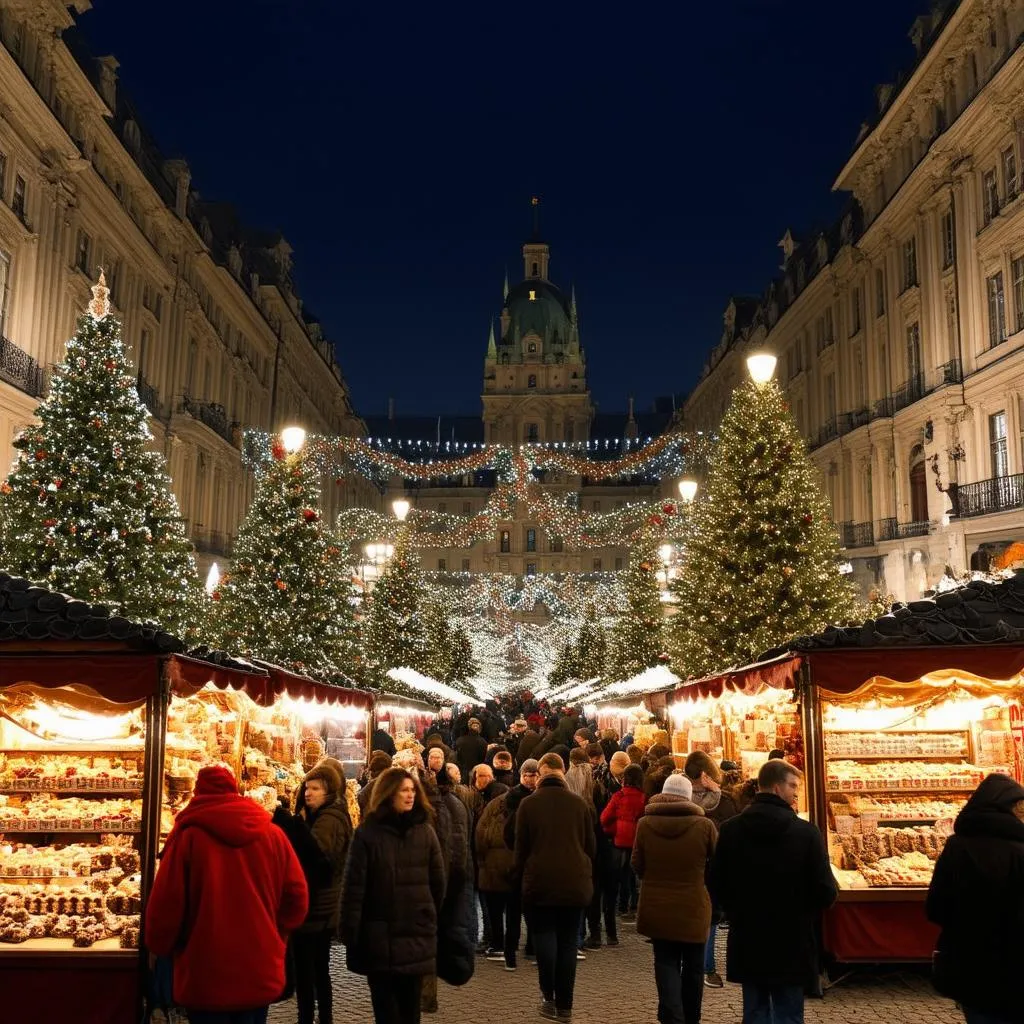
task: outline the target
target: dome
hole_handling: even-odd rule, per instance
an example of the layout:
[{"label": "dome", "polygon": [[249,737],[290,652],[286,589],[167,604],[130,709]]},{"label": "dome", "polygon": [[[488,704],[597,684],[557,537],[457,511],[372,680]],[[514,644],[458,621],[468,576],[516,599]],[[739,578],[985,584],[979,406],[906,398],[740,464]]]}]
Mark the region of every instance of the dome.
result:
[{"label": "dome", "polygon": [[508,331],[502,341],[515,343],[532,331],[546,342],[568,343],[572,333],[569,304],[562,292],[550,282],[537,278],[528,278],[511,288],[504,306],[510,319]]}]

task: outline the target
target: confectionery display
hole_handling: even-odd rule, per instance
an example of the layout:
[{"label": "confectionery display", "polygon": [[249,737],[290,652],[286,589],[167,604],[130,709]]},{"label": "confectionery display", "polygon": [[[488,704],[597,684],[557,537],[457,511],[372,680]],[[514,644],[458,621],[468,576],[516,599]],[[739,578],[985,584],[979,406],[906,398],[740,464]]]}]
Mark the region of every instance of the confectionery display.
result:
[{"label": "confectionery display", "polygon": [[837,760],[828,762],[826,770],[826,789],[831,792],[838,791],[912,790],[973,791],[987,773],[985,769],[974,765],[951,762],[887,761],[864,762],[847,760]]},{"label": "confectionery display", "polygon": [[889,757],[904,758],[944,756],[958,758],[968,756],[966,733],[945,733],[918,731],[910,732],[877,732],[836,732],[827,734],[825,738],[825,753],[833,757]]},{"label": "confectionery display", "polygon": [[938,796],[916,795],[865,794],[859,795],[850,793],[840,797],[830,796],[830,810],[834,816],[845,814],[859,815],[874,815],[879,821],[932,821],[955,818],[966,802],[967,794],[958,796],[950,794]]}]

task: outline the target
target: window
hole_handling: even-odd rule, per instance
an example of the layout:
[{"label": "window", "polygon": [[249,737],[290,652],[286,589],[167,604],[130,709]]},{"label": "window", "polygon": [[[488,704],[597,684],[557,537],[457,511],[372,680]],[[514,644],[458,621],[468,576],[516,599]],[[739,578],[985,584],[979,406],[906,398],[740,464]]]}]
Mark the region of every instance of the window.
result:
[{"label": "window", "polygon": [[463,514],[467,516],[472,515],[472,503],[466,500],[463,504]]},{"label": "window", "polygon": [[875,306],[876,317],[884,315],[886,308],[886,294],[884,268],[877,268],[875,271]]},{"label": "window", "polygon": [[1024,330],[1024,256],[1013,260],[1011,264],[1013,283],[1016,325],[1016,331]]},{"label": "window", "polygon": [[856,334],[862,329],[862,298],[861,287],[853,287],[851,294],[851,327],[850,332],[851,336]]},{"label": "window", "polygon": [[14,213],[24,222],[26,215],[26,183],[24,178],[20,175],[16,175],[11,207]]},{"label": "window", "polygon": [[624,565],[624,561],[622,557],[616,557],[614,564],[616,571],[621,571]]},{"label": "window", "polygon": [[593,571],[598,572],[602,571],[602,560],[599,558],[595,558],[592,563]]},{"label": "window", "polygon": [[6,318],[8,314],[11,255],[0,249],[0,337],[6,337]]},{"label": "window", "polygon": [[1011,146],[1002,153],[1002,159],[1005,195],[1008,202],[1015,198],[1018,193],[1018,186],[1015,149]]},{"label": "window", "polygon": [[537,573],[537,562],[527,562],[526,565],[526,575],[531,576]]},{"label": "window", "polygon": [[549,551],[553,553],[561,553],[563,550],[563,541],[561,537],[552,537],[549,541]]},{"label": "window", "polygon": [[911,388],[919,387],[921,383],[921,371],[922,367],[920,327],[918,322],[914,322],[906,327],[907,361],[908,383]]},{"label": "window", "polygon": [[1007,427],[1007,417],[1004,409],[994,414],[989,416],[989,425],[991,472],[993,477],[1006,477],[1009,473]]},{"label": "window", "polygon": [[599,513],[601,510],[601,504],[600,500],[594,500],[592,503],[592,511],[595,513]]},{"label": "window", "polygon": [[539,440],[539,434],[538,425],[535,423],[531,423],[526,425],[526,438],[528,441],[535,442]]},{"label": "window", "polygon": [[510,532],[507,530],[502,530],[499,535],[500,545],[500,553],[510,553]]},{"label": "window", "polygon": [[1007,338],[1006,325],[1004,285],[1001,271],[987,278],[987,285],[989,348],[995,347]]},{"label": "window", "polygon": [[527,384],[528,388],[536,388],[537,384],[537,376],[533,374],[528,376],[528,380]]},{"label": "window", "polygon": [[471,565],[471,560],[468,558],[463,558],[461,562],[462,570],[464,572],[469,572]]},{"label": "window", "polygon": [[904,290],[908,289],[918,284],[916,250],[916,238],[912,236],[903,244],[903,280],[902,285]]},{"label": "window", "polygon": [[536,353],[537,349],[536,342],[528,342],[528,353]]},{"label": "window", "polygon": [[533,527],[526,530],[526,552],[536,552],[537,548],[536,537],[536,531]]},{"label": "window", "polygon": [[950,209],[943,214],[941,227],[942,247],[942,266],[944,270],[952,267],[955,258],[954,243],[954,230],[952,209]]},{"label": "window", "polygon": [[76,241],[76,245],[75,266],[84,274],[89,275],[91,244],[91,240],[88,234],[80,229],[77,234]]},{"label": "window", "polygon": [[983,202],[983,221],[986,226],[997,215],[999,208],[998,184],[995,168],[984,173],[982,180]]},{"label": "window", "polygon": [[446,571],[447,566],[446,565],[446,558],[440,558],[437,565],[438,571]]}]

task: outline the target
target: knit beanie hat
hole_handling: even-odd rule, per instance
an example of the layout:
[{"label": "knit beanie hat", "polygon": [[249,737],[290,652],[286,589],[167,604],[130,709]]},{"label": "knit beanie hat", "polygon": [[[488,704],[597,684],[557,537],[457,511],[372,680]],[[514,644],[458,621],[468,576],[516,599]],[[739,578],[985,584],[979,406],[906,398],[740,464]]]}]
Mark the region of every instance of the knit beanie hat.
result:
[{"label": "knit beanie hat", "polygon": [[236,795],[240,792],[237,782],[231,771],[220,765],[202,767],[198,773],[194,789],[194,795],[199,796],[217,794],[231,794]]},{"label": "knit beanie hat", "polygon": [[666,795],[670,795],[680,797],[686,800],[692,800],[692,782],[683,774],[673,774],[668,777],[663,786],[662,793]]}]

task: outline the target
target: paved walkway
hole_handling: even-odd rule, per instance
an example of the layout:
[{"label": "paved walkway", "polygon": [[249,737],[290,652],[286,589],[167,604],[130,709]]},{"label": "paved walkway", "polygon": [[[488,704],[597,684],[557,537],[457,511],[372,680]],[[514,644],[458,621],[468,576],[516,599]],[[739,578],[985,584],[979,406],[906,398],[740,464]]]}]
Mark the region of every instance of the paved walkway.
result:
[{"label": "paved walkway", "polygon": [[[830,990],[824,999],[807,1001],[806,1024],[964,1024],[952,1003],[935,995],[921,970],[883,970],[871,973],[861,969]],[[656,1024],[656,1002],[651,948],[627,925],[620,925],[620,947],[588,952],[586,961],[578,964],[574,1018],[580,1024]],[[541,1024],[535,967],[522,961],[517,973],[506,972],[503,966],[478,957],[475,977],[461,989],[439,985],[439,1013],[423,1016],[424,1024]],[[345,970],[343,949],[335,946],[333,968],[335,984],[334,1024],[373,1024],[366,982]],[[728,985],[722,990],[705,989],[702,1024],[737,1024],[741,1019],[741,998],[738,986]],[[270,1024],[296,1024],[295,1004],[282,1004],[271,1009]],[[724,936],[720,936],[720,966],[724,964]]]}]

